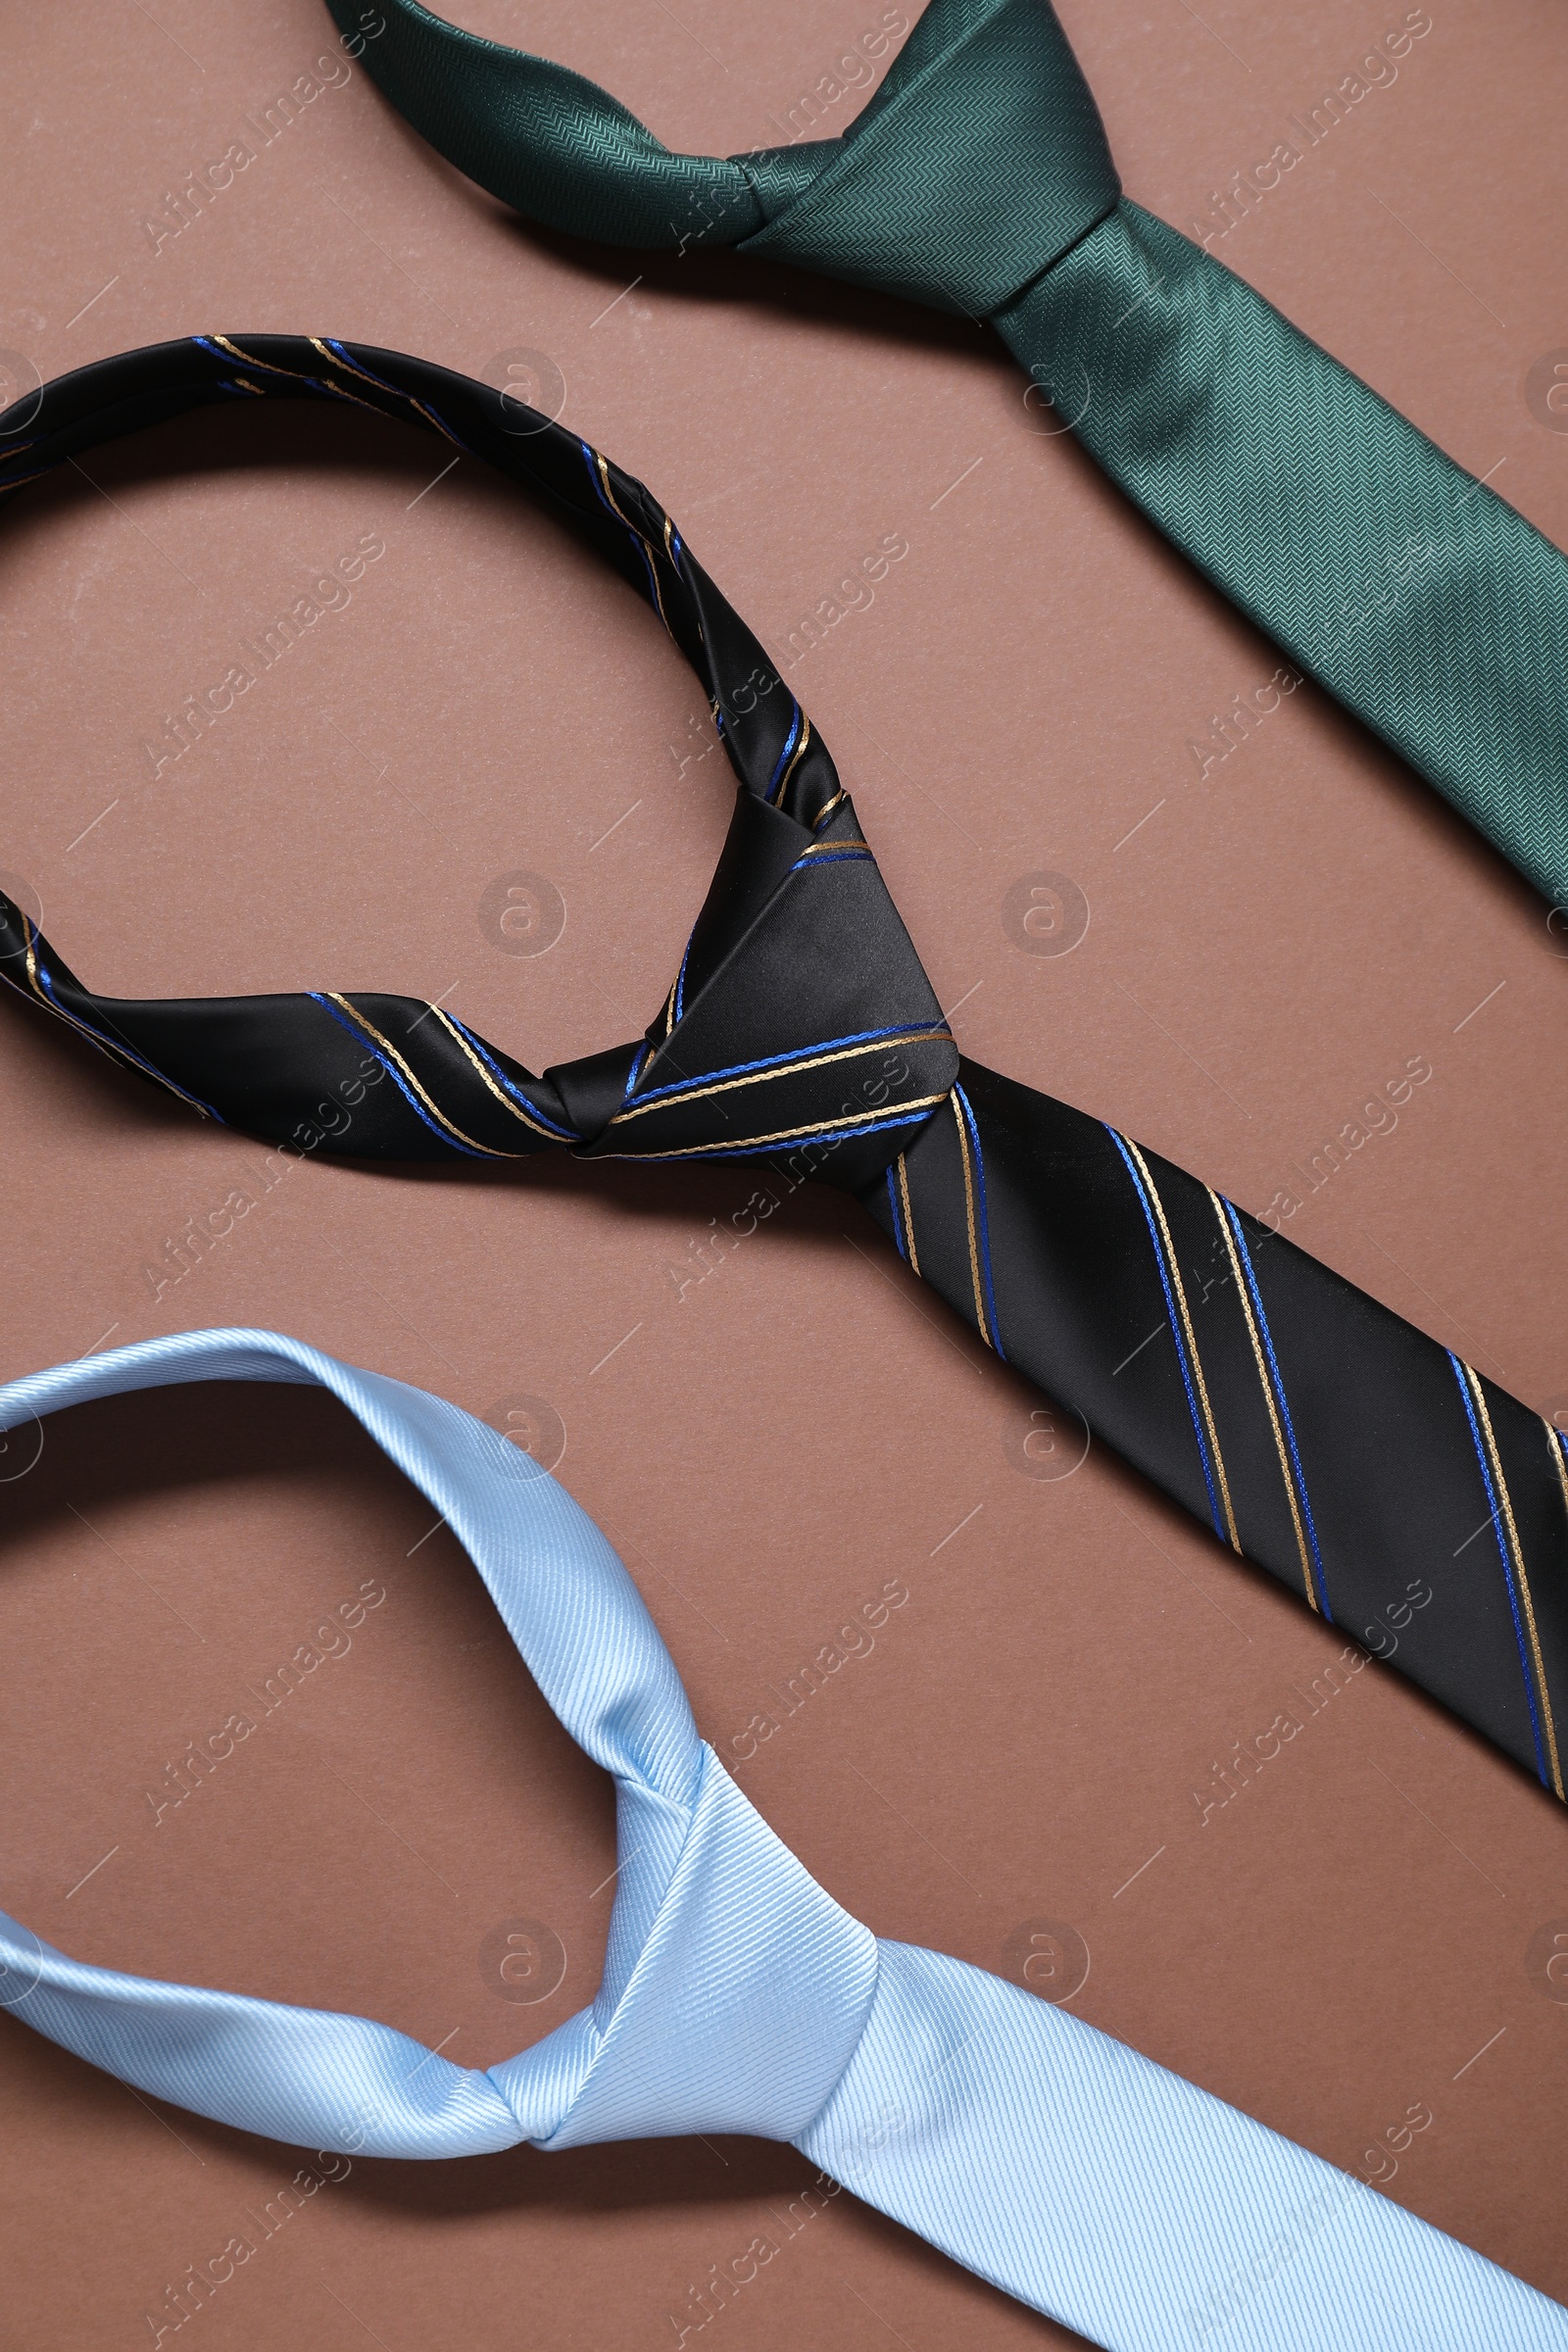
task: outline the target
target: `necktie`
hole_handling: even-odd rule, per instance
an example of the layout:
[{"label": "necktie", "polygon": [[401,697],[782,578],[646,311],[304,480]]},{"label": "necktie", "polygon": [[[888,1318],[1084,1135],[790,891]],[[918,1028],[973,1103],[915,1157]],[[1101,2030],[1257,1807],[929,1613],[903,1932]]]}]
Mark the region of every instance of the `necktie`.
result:
[{"label": "necktie", "polygon": [[1330,1679],[1361,1670],[1364,1643],[1460,1714],[1562,1798],[1558,1723],[1568,1699],[1568,1461],[1558,1433],[1493,1383],[1195,1178],[1088,1114],[961,1058],[821,737],[646,489],[543,417],[519,436],[516,412],[489,388],[397,354],[313,338],[206,336],[108,360],[46,387],[33,440],[0,464],[0,496],[96,440],[203,404],[296,397],[360,403],[482,455],[573,521],[653,608],[704,685],[740,786],[727,844],[667,997],[642,1037],[536,1075],[440,1005],[362,991],[145,1003],[102,998],[81,984],[22,908],[0,897],[0,973],[35,1006],[204,1115],[322,1155],[483,1161],[565,1149],[584,1158],[763,1162],[770,1203],[808,1178],[856,1194],[908,1262],[995,1349],[1243,1553],[1351,1638]]},{"label": "necktie", "polygon": [[595,2001],[520,2055],[483,2072],[465,2069],[378,2022],[123,1974],[73,1960],[0,1913],[0,2000],[43,2034],[146,2092],[242,2130],[323,2150],[417,2160],[690,2132],[745,2132],[792,2142],[825,2173],[1005,2290],[1115,2352],[1265,2343],[1281,2352],[1563,2352],[1568,2312],[1353,2180],[1073,2017],[962,1962],[875,1936],[837,1905],[768,1829],[699,1736],[677,1672],[632,1582],[605,1539],[562,1488],[504,1438],[448,1402],[270,1332],[231,1330],[175,1335],[65,1365],[0,1388],[0,1430],[91,1397],[205,1380],[314,1382],[340,1399],[444,1518],[470,1555],[535,1682],[574,1740],[615,1778],[620,1866],[603,1981]]},{"label": "necktie", "polygon": [[[462,31],[411,0],[383,0],[362,61],[395,108],[466,175],[530,219],[571,235],[641,248],[722,245],[988,320],[1118,487],[1252,620],[1443,794],[1555,904],[1568,900],[1568,558],[1218,262],[1122,195],[1097,108],[1048,0],[931,0],[871,100],[841,137],[719,159],[672,154],[608,93],[572,71]],[[338,25],[356,31],[356,0],[327,0]],[[1289,141],[1271,159],[1274,181],[1299,158]],[[1389,43],[1405,55],[1420,33],[1395,31]]]}]

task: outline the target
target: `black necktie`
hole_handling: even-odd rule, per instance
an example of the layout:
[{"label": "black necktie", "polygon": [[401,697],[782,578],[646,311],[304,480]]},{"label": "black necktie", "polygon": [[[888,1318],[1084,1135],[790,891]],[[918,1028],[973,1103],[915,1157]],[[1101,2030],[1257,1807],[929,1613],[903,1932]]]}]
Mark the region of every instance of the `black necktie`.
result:
[{"label": "black necktie", "polygon": [[94,443],[203,405],[298,398],[361,404],[484,458],[573,522],[653,608],[704,685],[740,788],[727,844],[669,993],[642,1038],[535,1075],[440,1005],[361,992],[143,1003],[100,998],[81,985],[22,909],[0,897],[0,969],[13,987],[108,1054],[212,1117],[309,1152],[393,1160],[516,1157],[565,1148],[584,1157],[765,1160],[857,1195],[912,1266],[997,1349],[1241,1552],[1471,1722],[1562,1797],[1556,1713],[1568,1698],[1568,1465],[1554,1430],[1467,1365],[1194,1178],[1087,1114],[961,1059],[821,738],[650,493],[569,433],[545,421],[518,436],[516,408],[483,385],[394,353],[313,338],[211,335],[104,361],[46,387],[29,439],[0,461],[0,497]]}]

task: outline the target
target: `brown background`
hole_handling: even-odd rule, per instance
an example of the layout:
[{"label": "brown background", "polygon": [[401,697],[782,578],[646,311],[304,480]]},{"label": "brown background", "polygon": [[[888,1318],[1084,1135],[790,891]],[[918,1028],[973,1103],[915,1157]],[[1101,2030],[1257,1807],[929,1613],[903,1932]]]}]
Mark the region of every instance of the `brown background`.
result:
[{"label": "brown background", "polygon": [[[264,1148],[168,1110],[13,1004],[0,1016],[8,1376],[154,1332],[270,1324],[484,1411],[528,1395],[563,1417],[564,1482],[624,1549],[719,1750],[888,1576],[910,1590],[883,1632],[740,1771],[745,1788],[834,1893],[877,1930],[1000,1969],[1022,1922],[1070,1922],[1093,1955],[1076,2011],[1347,2167],[1416,2101],[1432,2108],[1389,2193],[1561,2298],[1567,2014],[1526,1966],[1535,1931],[1568,1912],[1561,1812],[1524,1778],[1383,1670],[1361,1674],[1242,1799],[1200,1826],[1191,1791],[1338,1649],[1335,1638],[1101,1453],[1060,1481],[1023,1474],[1032,1399],[835,1196],[804,1198],[681,1297],[695,1243],[746,1197],[745,1172],[296,1170],[161,1297],[144,1270],[263,1165]],[[790,676],[837,755],[936,987],[970,1053],[1095,1110],[1259,1209],[1410,1055],[1434,1076],[1293,1218],[1293,1236],[1540,1407],[1568,1393],[1564,951],[1538,900],[1443,805],[1308,690],[1201,782],[1186,745],[1277,659],[1123,509],[983,332],[714,256],[632,262],[532,234],[419,145],[356,68],[159,252],[141,222],[334,42],[316,0],[6,9],[0,338],[49,375],[118,349],[199,329],[327,332],[410,349],[478,374],[519,345],[554,358],[571,423],[652,486],[770,650],[888,532],[910,553]],[[702,697],[634,598],[471,464],[420,498],[441,458],[360,415],[211,417],[109,450],[13,511],[0,555],[6,749],[0,864],[35,889],[56,947],[93,986],[129,995],[370,987],[439,998],[536,1067],[635,1034],[662,999],[728,818],[720,756],[676,767]],[[472,2066],[506,2056],[592,1994],[610,1899],[609,1794],[542,1708],[459,1551],[332,1404],[265,1389],[124,1400],[53,1424],[37,1470],[4,1489],[1,1904],[83,1958],[378,2015]],[[786,2244],[777,2218],[809,2170],[787,2148],[690,2141],[424,2168],[362,2161],[274,2233],[180,2337],[254,2352],[667,2345],[690,2287],[766,2231],[782,2250],[706,2334],[751,2349],[1068,2340],[845,2197]],[[1568,542],[1568,443],[1527,405],[1527,371],[1560,344],[1568,40],[1558,0],[1432,0],[1434,30],[1218,251],[1561,543]],[[142,2345],[167,2284],[217,2253],[293,2172],[292,2153],[147,2103],[0,2015],[4,2348]],[[1131,194],[1184,227],[1405,13],[1395,1],[1065,2]],[[465,0],[463,23],[588,71],[679,147],[754,146],[883,13],[871,0],[733,11],[712,0]],[[387,557],[200,746],[153,781],[141,742],[366,530]],[[155,1825],[145,1793],[367,1576],[388,1601],[189,1801]],[[496,954],[474,914],[487,884],[517,866],[554,878],[568,920],[547,956]],[[1020,955],[1000,917],[1009,884],[1044,866],[1077,881],[1093,920],[1069,956]],[[516,1916],[546,1922],[568,1954],[561,1990],[533,2008],[496,1998],[478,1964],[485,1935]]]}]

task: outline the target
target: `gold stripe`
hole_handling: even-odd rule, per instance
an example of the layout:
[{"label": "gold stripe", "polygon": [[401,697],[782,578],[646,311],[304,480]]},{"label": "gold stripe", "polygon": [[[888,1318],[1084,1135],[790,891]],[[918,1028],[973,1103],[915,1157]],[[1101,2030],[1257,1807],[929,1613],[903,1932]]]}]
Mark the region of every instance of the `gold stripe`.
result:
[{"label": "gold stripe", "polygon": [[668,632],[673,636],[663,605],[656,568],[653,562],[654,548],[644,532],[620,508],[615,498],[610,479],[607,462],[601,454],[595,452],[596,463],[605,496],[613,513],[637,538],[648,556],[651,581],[653,586],[659,616]]},{"label": "gold stripe", "polygon": [[1167,1268],[1173,1285],[1192,1361],[1203,1417],[1217,1472],[1231,1545],[1238,1553],[1242,1552],[1218,1438],[1179,1267],[1161,1200],[1140,1147],[1129,1139],[1124,1139],[1149,1190],[1165,1247]]},{"label": "gold stripe", "polygon": [[848,797],[845,789],[841,787],[824,806],[812,821],[813,830],[819,829],[829,818],[838,806]]},{"label": "gold stripe", "polygon": [[920,1272],[914,1237],[911,1206],[906,1172],[906,1155],[901,1152],[897,1160],[899,1191],[903,1207],[906,1241],[910,1268],[917,1276]]},{"label": "gold stripe", "polygon": [[448,1119],[431,1098],[404,1056],[346,998],[334,992],[324,992],[328,998],[355,1021],[393,1060],[431,1113],[450,1134],[471,1149],[487,1156],[523,1156],[498,1151],[480,1144]]},{"label": "gold stripe", "polygon": [[28,473],[17,476],[0,484],[0,491],[8,491],[41,478],[48,472],[54,469],[54,466],[50,465]]},{"label": "gold stripe", "polygon": [[[403,398],[430,423],[432,427],[463,453],[467,454],[466,446],[446,425],[436,413],[412,394],[404,392],[398,395]],[[385,414],[377,410],[376,414]],[[356,396],[344,395],[351,398]]]},{"label": "gold stripe", "polygon": [[[863,1123],[867,1114],[858,1113],[771,1134],[743,1139],[731,1149],[736,1152],[752,1152],[770,1146],[799,1141]],[[672,1159],[691,1156],[711,1156],[715,1149],[711,1144],[650,1152],[603,1153],[595,1156],[647,1160]],[[896,1107],[900,1114],[933,1108],[949,1099],[947,1095],[935,1095],[899,1103]]]},{"label": "gold stripe", "polygon": [[772,797],[772,806],[781,807],[791,778],[810,740],[810,722],[808,716],[802,712],[803,729],[801,739],[778,786]]},{"label": "gold stripe", "polygon": [[432,1004],[429,1008],[465,1054],[485,1085],[507,1110],[526,1126],[552,1143],[561,1143],[564,1139],[557,1133],[545,1127],[529,1115],[496,1081],[467,1040],[439,1006]]},{"label": "gold stripe", "polygon": [[672,543],[672,534],[673,530],[672,519],[666,512],[663,518],[663,540],[666,554],[673,564],[675,561]]},{"label": "gold stripe", "polygon": [[1467,1363],[1461,1363],[1479,1413],[1488,1455],[1500,1498],[1510,1556],[1523,1603],[1539,1692],[1547,1732],[1548,1754],[1555,1792],[1562,1799],[1563,1791],[1554,1723],[1524,1557],[1509,1493],[1480,1377]]},{"label": "gold stripe", "polygon": [[[310,380],[297,370],[286,368],[245,353],[227,338],[214,333],[206,339],[217,343],[231,355],[247,365],[280,376],[287,380],[306,382]],[[379,409],[335,385],[328,385],[328,390],[335,396],[368,409],[378,415],[385,415]],[[320,345],[310,338],[316,348],[320,349]]]},{"label": "gold stripe", "polygon": [[1551,1424],[1544,1423],[1547,1434],[1549,1448],[1556,1470],[1566,1511],[1568,1511],[1568,1468],[1565,1464],[1562,1449],[1557,1438],[1557,1434]]},{"label": "gold stripe", "polygon": [[828,855],[847,850],[858,850],[870,853],[871,844],[858,837],[837,837],[831,841],[811,844],[802,853],[802,859]]},{"label": "gold stripe", "polygon": [[[613,1115],[609,1124],[613,1125],[647,1113],[675,1107],[718,1094],[818,1068],[884,1050],[891,1041],[884,1039],[756,1072],[631,1104]],[[944,1025],[896,1041],[902,1046],[948,1038],[950,1034]],[[857,1120],[868,1114],[857,1113]]]},{"label": "gold stripe", "polygon": [[1205,1187],[1216,1214],[1225,1243],[1248,1330],[1256,1368],[1267,1408],[1294,1525],[1306,1597],[1314,1613],[1321,1613],[1313,1580],[1310,1559],[1292,1468],[1248,1289],[1223,1205],[1212,1188]]},{"label": "gold stripe", "polygon": [[[384,417],[386,413],[373,404],[365,401],[360,397],[335,384],[329,384],[325,387],[333,396],[364,408],[368,412]],[[299,380],[304,381],[309,380],[302,376]]]},{"label": "gold stripe", "polygon": [[987,1345],[994,1345],[986,1314],[980,1277],[973,1185],[969,1139],[956,1088],[949,1095],[958,1131],[965,1193],[970,1269],[978,1332]]},{"label": "gold stripe", "polygon": [[226,336],[214,332],[205,339],[216,343],[232,357],[247,364],[287,375],[290,371],[274,368],[273,364],[257,360],[242,351]]},{"label": "gold stripe", "polygon": [[25,963],[28,979],[34,995],[49,1010],[57,1009],[42,990],[38,978],[33,940],[33,925],[24,910],[20,910],[23,917],[25,954]]},{"label": "gold stripe", "polygon": [[679,986],[679,973],[672,983],[666,1002],[664,1034],[666,1041],[672,1033],[675,1015],[674,1011],[676,996]]}]

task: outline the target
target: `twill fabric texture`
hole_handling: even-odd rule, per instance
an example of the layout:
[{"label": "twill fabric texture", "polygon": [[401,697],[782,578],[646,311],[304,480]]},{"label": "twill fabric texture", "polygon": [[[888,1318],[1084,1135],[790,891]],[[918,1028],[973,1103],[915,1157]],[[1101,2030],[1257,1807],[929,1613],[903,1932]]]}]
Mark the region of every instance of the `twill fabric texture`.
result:
[{"label": "twill fabric texture", "polygon": [[561,66],[461,30],[411,0],[380,0],[372,38],[356,0],[327,0],[335,21],[393,107],[464,173],[535,222],[605,243],[646,249],[720,246],[991,321],[1035,384],[1126,496],[1292,659],[1427,778],[1554,904],[1568,903],[1568,556],[1200,247],[1122,196],[1097,107],[1049,0],[931,0],[868,104],[841,136],[720,159],[670,153],[610,93]]},{"label": "twill fabric texture", "polygon": [[572,434],[483,385],[394,353],[318,338],[215,334],[108,360],[45,388],[29,441],[0,462],[0,502],[95,441],[214,403],[247,414],[269,400],[339,403],[432,433],[457,461],[480,456],[572,524],[651,608],[700,680],[739,787],[725,849],[669,989],[642,1036],[534,1074],[511,1049],[471,1030],[454,1004],[318,984],[268,997],[136,1001],[100,994],[77,978],[25,906],[0,896],[0,975],[38,1016],[215,1125],[237,1125],[304,1155],[485,1166],[567,1150],[577,1158],[753,1164],[756,1222],[811,1180],[855,1197],[917,1273],[1006,1361],[1186,1507],[1229,1549],[1263,1566],[1338,1633],[1302,1707],[1325,1703],[1374,1652],[1452,1708],[1561,1799],[1568,1679],[1568,1454],[1555,1427],[1218,1193],[1103,1121],[962,1056],[883,880],[863,827],[809,716],[648,491]]},{"label": "twill fabric texture", "polygon": [[73,1959],[0,1913],[0,2000],[37,2032],[145,2092],[241,2130],[323,2151],[421,2160],[694,2132],[743,2132],[793,2143],[826,2174],[1006,2291],[1114,2352],[1185,2352],[1197,2340],[1308,2352],[1564,2352],[1568,2312],[1354,2180],[1063,2011],[954,1958],[878,1938],[835,1902],[768,1828],[699,1736],[679,1676],[633,1583],[599,1530],[556,1482],[506,1439],[448,1402],[264,1330],[180,1334],[86,1358],[0,1387],[0,1431],[128,1391],[206,1381],[314,1383],[337,1398],[438,1511],[469,1554],[529,1672],[568,1734],[615,1780],[619,1872],[603,1980],[595,2001],[514,2059],[469,2071],[378,2021],[124,1974]]}]

